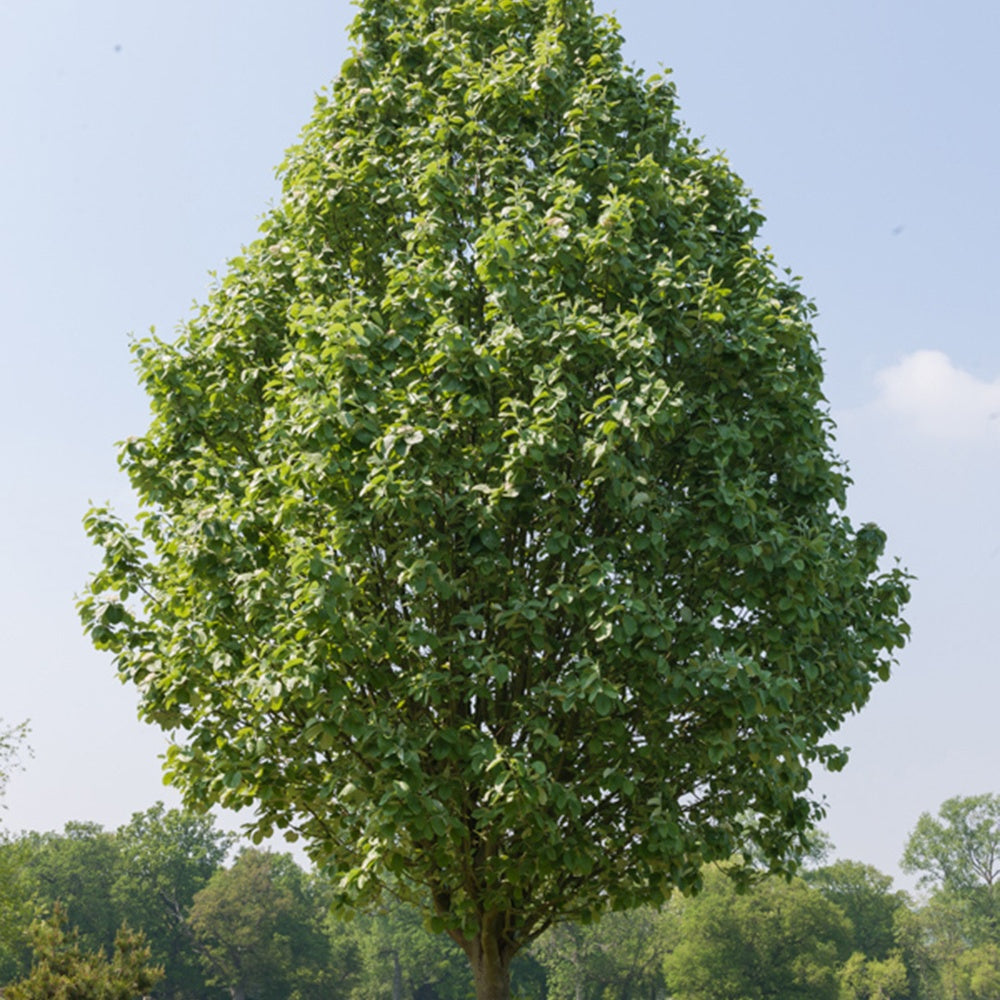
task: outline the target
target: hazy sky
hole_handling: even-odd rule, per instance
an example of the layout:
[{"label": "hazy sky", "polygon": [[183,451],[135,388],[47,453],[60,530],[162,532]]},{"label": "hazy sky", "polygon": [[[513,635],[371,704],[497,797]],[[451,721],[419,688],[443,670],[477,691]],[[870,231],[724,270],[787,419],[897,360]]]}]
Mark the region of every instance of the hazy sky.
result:
[{"label": "hazy sky", "polygon": [[[815,300],[839,448],[855,478],[850,514],[887,529],[890,549],[918,576],[909,615],[914,635],[893,677],[840,735],[854,749],[846,772],[815,781],[830,806],[826,827],[839,853],[893,872],[916,817],[951,795],[1000,791],[996,722],[1000,683],[995,637],[1000,563],[997,493],[1000,482],[1000,323],[994,299],[1000,262],[998,99],[1000,7],[994,0],[773,0],[679,3],[668,0],[621,0],[616,7],[630,61],[651,71],[671,66],[688,127],[726,154],[763,204],[766,240]],[[344,0],[161,0],[0,0],[0,328],[4,388],[0,401],[0,714],[9,723],[31,718],[35,756],[10,784],[4,821],[10,829],[59,829],[67,820],[92,820],[113,828],[160,798],[177,801],[158,779],[162,736],[135,719],[135,698],[81,635],[73,598],[98,560],[79,524],[91,499],[130,509],[126,483],[116,470],[114,441],[145,429],[148,410],[130,369],[128,335],[171,331],[206,293],[209,276],[254,236],[258,219],[278,192],[272,171],[311,113],[313,94],[338,74],[354,9]]]}]

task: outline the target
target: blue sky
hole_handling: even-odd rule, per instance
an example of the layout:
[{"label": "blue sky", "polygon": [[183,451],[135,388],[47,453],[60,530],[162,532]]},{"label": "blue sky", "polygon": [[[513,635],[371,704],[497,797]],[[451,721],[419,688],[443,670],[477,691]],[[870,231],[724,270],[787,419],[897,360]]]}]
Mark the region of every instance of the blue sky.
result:
[{"label": "blue sky", "polygon": [[[914,634],[894,676],[840,735],[854,750],[845,773],[817,778],[837,852],[895,873],[905,839],[920,814],[952,795],[1000,791],[995,720],[1000,684],[994,634],[1000,578],[1000,529],[996,514],[1000,472],[1000,322],[993,299],[1000,262],[998,101],[1000,5],[969,0],[705,1],[623,0],[616,5],[630,61],[651,71],[671,66],[688,127],[727,155],[762,203],[766,241],[814,299],[839,450],[852,469],[851,515],[887,529],[890,549],[918,576],[909,615]],[[313,94],[338,73],[354,8],[343,0],[144,1],[0,0],[0,328],[5,386],[0,400],[0,717],[12,723],[30,716],[35,757],[10,784],[4,821],[9,829],[50,829],[84,818],[113,827],[170,793],[158,780],[162,736],[135,720],[135,699],[81,635],[72,600],[97,560],[79,525],[90,500],[130,505],[112,443],[146,426],[146,405],[132,375],[126,343],[154,326],[167,335],[205,294],[210,276],[255,235],[256,223],[278,191],[272,170],[311,113]]]}]

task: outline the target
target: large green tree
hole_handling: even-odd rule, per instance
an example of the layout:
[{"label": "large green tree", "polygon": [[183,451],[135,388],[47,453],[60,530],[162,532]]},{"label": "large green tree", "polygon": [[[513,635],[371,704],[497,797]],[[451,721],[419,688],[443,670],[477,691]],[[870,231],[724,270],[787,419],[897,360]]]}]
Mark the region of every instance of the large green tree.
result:
[{"label": "large green tree", "polygon": [[594,16],[589,0],[361,0],[352,56],[282,166],[283,198],[174,344],[151,338],[136,345],[137,366],[155,415],[147,434],[127,441],[120,456],[142,506],[137,528],[98,508],[85,521],[105,558],[82,601],[83,622],[98,647],[114,651],[121,676],[139,686],[143,716],[175,734],[167,772],[192,802],[255,807],[257,834],[290,827],[338,880],[344,902],[370,900],[389,878],[467,952],[481,999],[505,997],[512,956],[555,921],[663,899],[673,888],[696,889],[703,863],[746,849],[780,869],[819,810],[807,793],[812,768],[845,762],[826,736],[865,702],[904,638],[905,574],[879,567],[885,536],[872,524],[856,529],[843,513],[847,478],[831,447],[810,305],[755,241],[763,218],[740,180],[680,126],[672,84],[625,67],[614,22]]}]

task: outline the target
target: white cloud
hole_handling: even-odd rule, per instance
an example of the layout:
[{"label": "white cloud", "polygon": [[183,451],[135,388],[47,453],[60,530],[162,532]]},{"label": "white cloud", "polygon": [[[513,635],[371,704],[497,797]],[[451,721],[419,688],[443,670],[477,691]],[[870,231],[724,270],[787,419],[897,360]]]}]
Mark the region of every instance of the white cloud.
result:
[{"label": "white cloud", "polygon": [[956,367],[944,352],[936,350],[920,350],[906,356],[895,365],[880,372],[876,377],[880,392],[876,405],[903,420],[919,432],[943,440],[980,440],[984,438],[1000,439],[1000,377],[990,383]]}]

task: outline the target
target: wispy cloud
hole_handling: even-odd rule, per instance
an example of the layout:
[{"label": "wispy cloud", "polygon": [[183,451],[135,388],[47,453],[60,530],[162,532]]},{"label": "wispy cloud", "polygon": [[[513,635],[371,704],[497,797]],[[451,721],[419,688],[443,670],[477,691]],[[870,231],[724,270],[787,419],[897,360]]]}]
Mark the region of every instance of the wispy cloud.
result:
[{"label": "wispy cloud", "polygon": [[875,405],[904,421],[921,434],[944,440],[1000,439],[1000,379],[985,381],[955,366],[946,353],[936,350],[921,350],[905,356],[901,361],[876,375],[880,393]]}]

